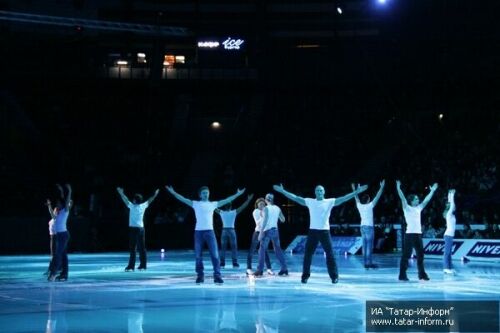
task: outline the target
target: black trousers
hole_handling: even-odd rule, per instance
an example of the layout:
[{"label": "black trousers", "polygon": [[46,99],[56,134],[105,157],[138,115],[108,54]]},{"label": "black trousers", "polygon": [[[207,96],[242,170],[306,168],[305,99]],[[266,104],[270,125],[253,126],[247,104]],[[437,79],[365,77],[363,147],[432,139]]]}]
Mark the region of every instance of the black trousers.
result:
[{"label": "black trousers", "polygon": [[415,249],[417,260],[417,266],[419,278],[420,278],[426,275],[423,263],[424,261],[424,254],[422,238],[422,234],[409,233],[405,233],[404,239],[403,250],[400,265],[400,276],[406,276],[406,272],[408,267],[408,261],[412,253],[412,249]]},{"label": "black trousers", "polygon": [[147,268],[147,261],[145,243],[145,232],[144,228],[136,227],[129,227],[129,248],[130,254],[128,268],[134,268],[136,260],[136,248],[139,252],[140,264],[139,268]]},{"label": "black trousers", "polygon": [[307,278],[310,276],[310,268],[312,260],[312,257],[316,249],[318,242],[320,242],[325,252],[326,256],[326,260],[327,268],[329,275],[332,280],[338,277],[338,272],[333,250],[330,234],[330,230],[320,230],[310,229],[307,238],[305,248],[305,252],[303,262],[303,268],[302,277]]},{"label": "black trousers", "polygon": [[53,269],[51,270],[51,274],[54,275],[59,271],[61,276],[68,276],[69,267],[68,262],[67,248],[70,237],[69,232],[65,231],[66,232],[60,232],[56,233],[55,238],[55,249],[53,261]]}]

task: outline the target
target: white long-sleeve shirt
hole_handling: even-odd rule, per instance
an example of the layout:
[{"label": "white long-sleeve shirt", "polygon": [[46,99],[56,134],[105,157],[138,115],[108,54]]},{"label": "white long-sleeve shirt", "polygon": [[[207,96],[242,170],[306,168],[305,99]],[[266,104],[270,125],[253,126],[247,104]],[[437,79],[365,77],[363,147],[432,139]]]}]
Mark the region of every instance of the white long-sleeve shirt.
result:
[{"label": "white long-sleeve shirt", "polygon": [[446,230],[444,234],[445,236],[449,236],[454,237],[456,226],[455,208],[454,195],[453,193],[449,193],[448,196],[448,201],[450,205],[445,217],[446,219]]}]

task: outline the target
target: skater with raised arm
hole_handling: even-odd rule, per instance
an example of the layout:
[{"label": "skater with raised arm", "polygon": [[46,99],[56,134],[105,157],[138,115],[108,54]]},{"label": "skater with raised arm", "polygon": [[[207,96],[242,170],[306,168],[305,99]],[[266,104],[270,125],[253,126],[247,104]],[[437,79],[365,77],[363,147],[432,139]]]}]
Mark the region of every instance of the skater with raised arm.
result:
[{"label": "skater with raised arm", "polygon": [[455,208],[456,210],[455,201],[455,189],[450,189],[448,193],[446,206],[443,215],[446,221],[446,229],[443,237],[445,243],[443,263],[443,272],[446,274],[455,274],[452,264],[452,254],[453,242],[455,233],[456,225]]},{"label": "skater with raised arm", "polygon": [[58,209],[57,208],[53,208],[50,199],[47,199],[46,204],[51,218],[48,223],[48,227],[50,240],[49,244],[50,252],[50,260],[48,270],[43,274],[48,276],[53,269],[54,267],[54,260],[56,244],[55,245],[56,239],[55,234],[56,236],[55,227],[55,220],[57,216]]},{"label": "skater with raised arm", "polygon": [[156,189],[155,193],[147,200],[143,202],[143,195],[135,193],[131,202],[124,193],[123,188],[117,187],[117,191],[125,204],[129,209],[129,252],[130,252],[128,265],[125,269],[125,272],[134,271],[136,258],[136,248],[139,252],[140,263],[137,269],[140,270],[147,270],[147,257],[145,243],[144,215],[146,210],[158,195],[160,189]]},{"label": "skater with raised arm", "polygon": [[[372,258],[374,238],[374,224],[373,211],[379,200],[383,191],[385,184],[385,180],[380,181],[380,188],[372,201],[370,201],[370,196],[365,192],[361,197],[361,201],[357,193],[355,196],[356,206],[361,218],[361,224],[360,228],[362,239],[362,247],[364,263],[364,268],[377,268],[378,266],[374,264]],[[352,189],[355,190],[355,185],[352,183]]]},{"label": "skater with raised arm", "polygon": [[360,186],[352,192],[338,198],[325,198],[325,190],[323,186],[319,185],[315,187],[315,198],[304,198],[285,190],[282,184],[273,186],[274,190],[282,194],[291,200],[299,204],[308,208],[310,217],[310,226],[306,241],[301,282],[306,284],[310,276],[310,268],[313,255],[316,249],[318,242],[320,242],[325,252],[326,258],[326,262],[329,275],[333,284],[338,283],[338,272],[331,240],[330,231],[330,224],[329,219],[332,208],[341,204],[353,198],[357,194],[361,193],[367,189],[366,185]]},{"label": "skater with raised arm", "polygon": [[219,256],[216,239],[213,227],[213,214],[216,209],[230,203],[245,192],[245,189],[238,189],[237,193],[223,200],[217,201],[209,201],[210,192],[208,187],[204,186],[199,189],[198,193],[200,200],[198,201],[188,199],[176,192],[172,186],[166,186],[167,191],[173,195],[178,200],[194,209],[196,220],[194,239],[194,245],[197,277],[196,282],[198,284],[204,282],[204,267],[202,257],[202,249],[204,244],[207,243],[208,249],[210,254],[214,272],[214,283],[221,284],[224,282],[221,277]]},{"label": "skater with raised arm", "polygon": [[[64,194],[64,190],[61,185],[57,184],[57,187],[60,193],[60,197],[57,201],[56,205],[58,213],[54,220],[55,241],[54,262],[52,269],[51,269],[48,277],[48,281],[65,281],[68,279],[69,267],[67,251],[70,235],[67,229],[67,222],[72,204],[72,189],[70,185],[66,183],[66,194]],[[57,272],[60,274],[56,276]]]},{"label": "skater with raised arm", "polygon": [[421,203],[418,196],[415,194],[410,194],[407,199],[401,189],[401,183],[398,179],[396,182],[397,191],[401,201],[406,224],[406,231],[404,237],[403,251],[400,263],[399,281],[407,281],[409,280],[406,273],[408,266],[408,261],[412,253],[412,249],[415,249],[417,260],[417,267],[419,280],[427,281],[429,278],[424,269],[424,254],[422,238],[421,213],[423,209],[427,206],[438,187],[437,182],[430,187],[430,191]]},{"label": "skater with raised arm", "polygon": [[225,268],[225,254],[228,242],[231,250],[232,260],[232,264],[233,268],[239,268],[237,248],[237,237],[235,229],[235,224],[237,215],[246,208],[252,199],[254,194],[248,196],[246,201],[238,208],[233,210],[230,202],[225,206],[215,210],[216,213],[220,215],[222,221],[223,227],[221,235],[221,239],[220,262],[221,268]]}]

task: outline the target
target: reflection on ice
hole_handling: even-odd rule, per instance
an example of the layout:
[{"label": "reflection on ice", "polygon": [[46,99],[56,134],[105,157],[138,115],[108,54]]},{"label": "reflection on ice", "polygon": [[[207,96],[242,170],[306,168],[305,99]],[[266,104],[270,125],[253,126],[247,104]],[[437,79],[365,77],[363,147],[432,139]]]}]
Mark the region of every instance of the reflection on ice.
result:
[{"label": "reflection on ice", "polygon": [[127,324],[128,329],[128,333],[143,333],[144,312],[140,312],[130,311],[132,312],[128,312],[128,326]]}]

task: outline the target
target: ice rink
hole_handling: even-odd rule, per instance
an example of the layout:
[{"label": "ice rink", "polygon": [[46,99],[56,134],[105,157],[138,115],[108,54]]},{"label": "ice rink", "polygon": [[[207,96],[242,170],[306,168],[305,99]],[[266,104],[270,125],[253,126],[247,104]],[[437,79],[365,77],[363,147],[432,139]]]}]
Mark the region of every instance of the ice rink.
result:
[{"label": "ice rink", "polygon": [[[375,260],[381,268],[366,270],[363,266],[361,256],[336,256],[339,272],[339,284],[332,284],[326,272],[325,261],[323,255],[316,255],[313,260],[312,274],[307,285],[300,282],[302,256],[288,254],[286,258],[290,273],[288,277],[268,276],[256,279],[247,277],[245,273],[246,252],[240,251],[240,269],[226,268],[222,270],[225,283],[220,285],[213,284],[211,263],[205,252],[205,284],[195,285],[194,255],[192,251],[167,251],[163,256],[158,252],[148,252],[148,271],[124,272],[129,253],[81,254],[70,254],[69,280],[65,282],[48,282],[43,274],[47,268],[49,255],[0,256],[0,330],[4,332],[232,332],[365,332],[365,300],[500,300],[500,263],[453,262],[458,274],[454,276],[443,276],[441,260],[426,258],[425,265],[431,281],[418,282],[415,263],[411,262],[408,274],[410,282],[398,282],[399,255],[378,255]],[[271,254],[274,271],[279,271],[275,257]]]}]

